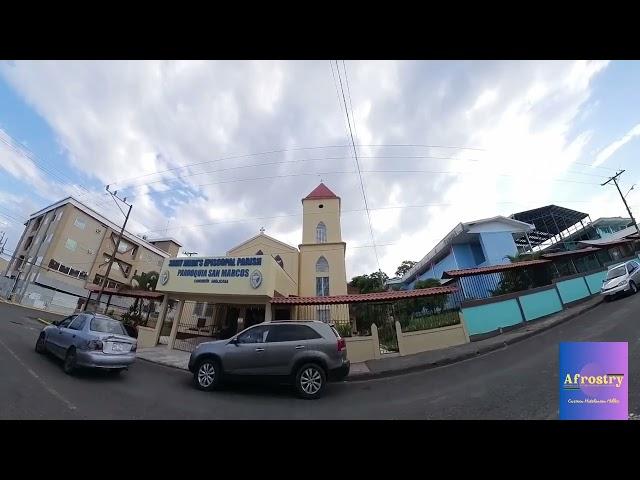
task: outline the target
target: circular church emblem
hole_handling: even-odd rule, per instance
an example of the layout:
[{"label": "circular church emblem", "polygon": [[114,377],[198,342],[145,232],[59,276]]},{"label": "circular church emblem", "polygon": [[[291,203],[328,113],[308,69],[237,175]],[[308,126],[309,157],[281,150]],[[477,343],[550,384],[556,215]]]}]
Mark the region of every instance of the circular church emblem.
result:
[{"label": "circular church emblem", "polygon": [[160,279],[160,281],[162,285],[166,285],[168,283],[169,279],[169,272],[170,271],[166,270],[161,274]]},{"label": "circular church emblem", "polygon": [[263,277],[262,278],[262,273],[258,270],[254,270],[251,274],[249,278],[252,288],[256,289],[261,285]]}]

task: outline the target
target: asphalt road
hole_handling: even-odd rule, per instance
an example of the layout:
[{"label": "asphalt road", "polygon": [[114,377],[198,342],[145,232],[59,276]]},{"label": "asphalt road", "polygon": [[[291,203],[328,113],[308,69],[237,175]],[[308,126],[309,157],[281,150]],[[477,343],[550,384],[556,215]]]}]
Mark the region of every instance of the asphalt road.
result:
[{"label": "asphalt road", "polygon": [[389,378],[329,385],[324,397],[316,401],[304,401],[293,396],[287,387],[239,386],[212,393],[197,391],[191,384],[191,375],[187,372],[138,360],[131,370],[117,377],[97,372],[84,372],[72,377],[65,375],[58,360],[35,353],[34,344],[42,325],[33,318],[40,313],[0,302],[0,419],[556,419],[558,408],[558,343],[562,341],[629,341],[629,409],[631,413],[640,414],[640,294],[601,305],[581,316],[524,341],[478,358],[436,369]]}]

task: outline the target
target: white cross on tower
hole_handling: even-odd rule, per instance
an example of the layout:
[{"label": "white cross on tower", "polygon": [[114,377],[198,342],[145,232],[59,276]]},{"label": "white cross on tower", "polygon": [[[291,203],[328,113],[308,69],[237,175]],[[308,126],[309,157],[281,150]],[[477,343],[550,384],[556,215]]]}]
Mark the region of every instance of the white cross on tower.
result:
[{"label": "white cross on tower", "polygon": [[265,228],[263,227],[260,228],[260,233],[263,234],[264,234],[265,230]]}]

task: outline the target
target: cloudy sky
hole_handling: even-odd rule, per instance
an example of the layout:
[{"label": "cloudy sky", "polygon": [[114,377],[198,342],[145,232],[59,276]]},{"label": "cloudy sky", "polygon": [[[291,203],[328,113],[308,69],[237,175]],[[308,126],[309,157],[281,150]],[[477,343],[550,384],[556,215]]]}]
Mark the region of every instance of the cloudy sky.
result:
[{"label": "cloudy sky", "polygon": [[[402,259],[418,260],[459,222],[516,212],[553,203],[589,213],[593,217],[627,215],[615,188],[598,186],[617,168],[627,169],[621,180],[625,192],[636,182],[639,186],[627,198],[640,217],[640,62],[577,61],[525,62],[503,61],[443,62],[331,61],[279,62],[256,61],[0,62],[0,229],[8,235],[7,251],[12,252],[30,213],[71,194],[120,224],[122,218],[103,188],[109,184],[134,203],[129,231],[151,237],[172,236],[183,242],[185,250],[216,256],[257,233],[263,225],[269,235],[296,246],[301,242],[301,199],[322,180],[342,198],[342,228],[347,247],[347,276],[377,271],[376,249],[381,268],[392,276]],[[373,246],[345,113],[343,90],[350,115],[377,248]]]}]

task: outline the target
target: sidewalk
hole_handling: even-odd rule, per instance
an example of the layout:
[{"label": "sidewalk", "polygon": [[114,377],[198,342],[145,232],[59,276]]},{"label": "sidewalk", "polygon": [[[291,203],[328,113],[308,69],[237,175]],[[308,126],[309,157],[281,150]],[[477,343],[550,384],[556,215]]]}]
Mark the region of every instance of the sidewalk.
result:
[{"label": "sidewalk", "polygon": [[170,350],[166,345],[156,345],[158,346],[148,348],[138,349],[136,353],[136,357],[147,361],[175,368],[186,370],[188,369],[188,363],[190,355],[190,352],[183,351],[174,349]]},{"label": "sidewalk", "polygon": [[599,305],[604,299],[599,295],[595,297],[559,313],[537,321],[528,322],[517,329],[486,339],[450,348],[430,351],[402,357],[398,356],[367,361],[360,364],[352,364],[352,369],[347,381],[353,381],[392,376],[410,372],[429,369],[458,362],[490,352],[518,342],[569,320]]},{"label": "sidewalk", "polygon": [[[599,305],[604,299],[600,296],[591,299],[557,314],[541,320],[526,323],[521,327],[500,335],[479,341],[445,349],[435,350],[403,357],[397,356],[359,363],[352,363],[350,374],[345,381],[355,381],[392,376],[410,372],[429,369],[458,362],[490,352],[518,342],[569,320]],[[180,369],[187,370],[190,352],[175,350],[169,350],[165,344],[138,350],[137,357],[144,360]]]}]

